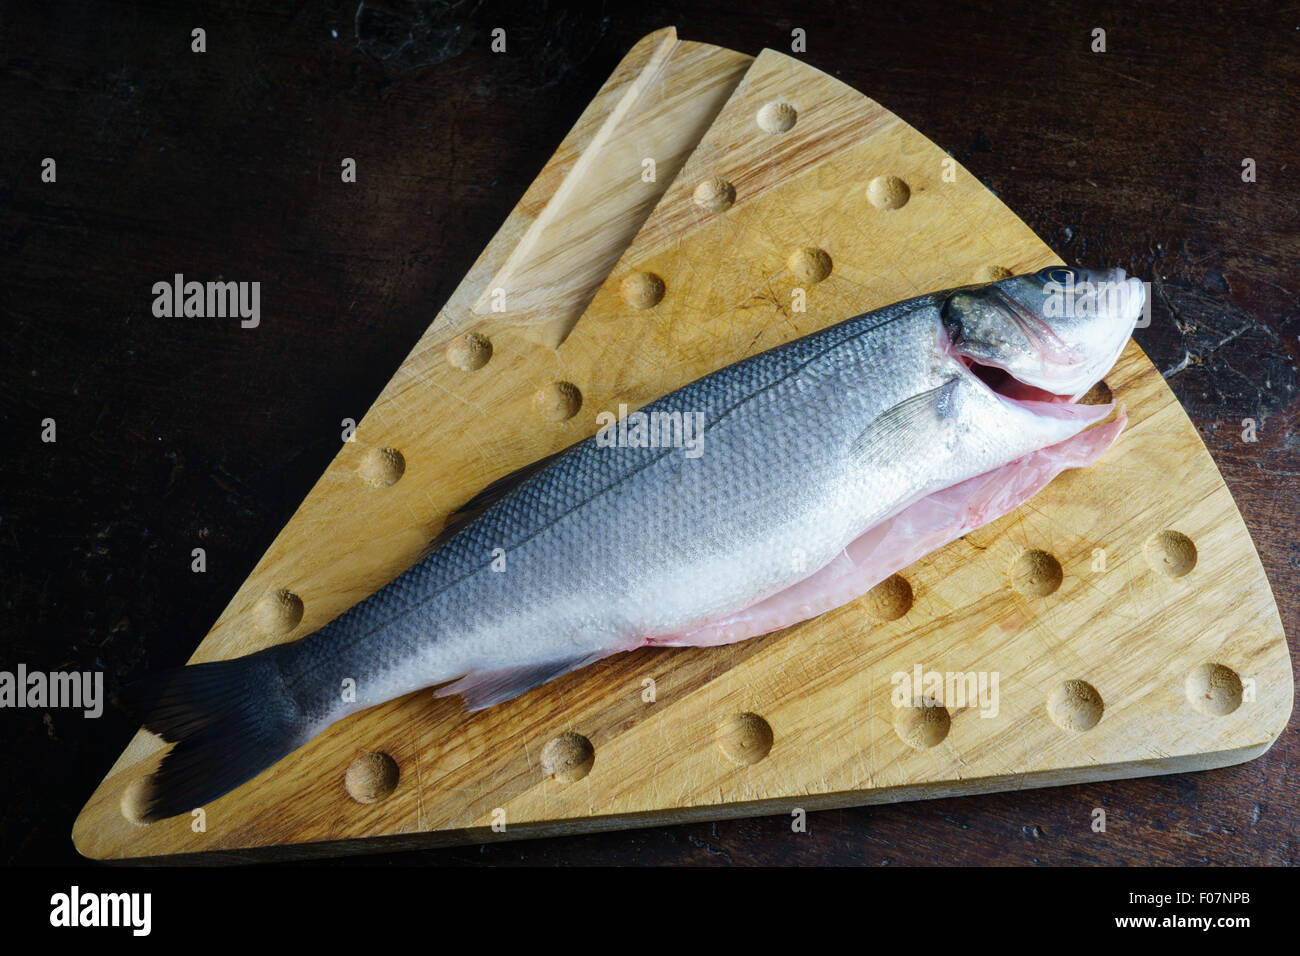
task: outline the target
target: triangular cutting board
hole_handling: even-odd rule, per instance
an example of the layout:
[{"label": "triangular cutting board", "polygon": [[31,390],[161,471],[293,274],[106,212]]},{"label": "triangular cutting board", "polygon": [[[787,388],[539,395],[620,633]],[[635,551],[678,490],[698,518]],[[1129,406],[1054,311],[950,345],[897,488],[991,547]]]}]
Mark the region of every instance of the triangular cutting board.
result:
[{"label": "triangular cutting board", "polygon": [[[616,656],[485,712],[465,714],[458,699],[419,692],[347,719],[195,817],[136,824],[140,779],[155,766],[164,745],[143,730],[120,757],[75,822],[76,847],[94,859],[210,852],[246,860],[252,847],[280,856],[390,849],[883,802],[1211,768],[1260,755],[1288,722],[1293,693],[1289,656],[1272,593],[1239,512],[1190,421],[1142,351],[1131,342],[1106,384],[1128,408],[1130,426],[1094,468],[1065,474],[1023,508],[922,560],[868,597],[803,625],[727,648],[640,651]],[[962,167],[879,104],[813,68],[769,50],[754,58],[677,38],[668,28],[644,38],[620,64],[204,640],[192,661],[231,657],[307,634],[405,570],[452,509],[497,477],[595,432],[597,412],[637,407],[715,368],[840,320],[923,292],[1037,269],[1061,260]],[[997,678],[998,697],[915,709],[894,706],[895,676],[920,670]]]}]

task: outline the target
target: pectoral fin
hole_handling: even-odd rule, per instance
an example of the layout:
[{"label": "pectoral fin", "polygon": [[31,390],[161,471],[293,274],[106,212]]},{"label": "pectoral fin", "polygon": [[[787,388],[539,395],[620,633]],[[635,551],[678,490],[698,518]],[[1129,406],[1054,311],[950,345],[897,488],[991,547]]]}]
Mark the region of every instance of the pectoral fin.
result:
[{"label": "pectoral fin", "polygon": [[906,399],[877,416],[852,442],[848,451],[853,459],[868,467],[877,467],[884,462],[914,459],[914,455],[931,447],[954,414],[954,394],[959,378],[955,376],[939,386]]}]

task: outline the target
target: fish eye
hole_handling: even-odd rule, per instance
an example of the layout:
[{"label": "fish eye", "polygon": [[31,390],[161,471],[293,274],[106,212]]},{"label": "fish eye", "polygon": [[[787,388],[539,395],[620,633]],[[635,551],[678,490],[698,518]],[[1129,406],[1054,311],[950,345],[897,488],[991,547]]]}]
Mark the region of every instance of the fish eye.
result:
[{"label": "fish eye", "polygon": [[1073,270],[1067,267],[1059,266],[1053,266],[1039,271],[1038,275],[1041,279],[1059,284],[1064,285],[1077,278],[1077,273]]}]

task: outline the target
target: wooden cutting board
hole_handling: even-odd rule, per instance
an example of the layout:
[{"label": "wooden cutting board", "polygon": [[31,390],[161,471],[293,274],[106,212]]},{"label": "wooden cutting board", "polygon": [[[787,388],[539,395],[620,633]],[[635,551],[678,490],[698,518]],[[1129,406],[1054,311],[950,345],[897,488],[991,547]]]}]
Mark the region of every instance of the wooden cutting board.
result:
[{"label": "wooden cutting board", "polygon": [[[647,649],[614,657],[485,712],[465,714],[458,699],[419,692],[348,718],[202,812],[145,826],[136,822],[141,779],[156,766],[165,745],[141,730],[77,817],[72,836],[81,854],[104,860],[206,852],[205,860],[357,852],[855,805],[1211,768],[1251,759],[1268,748],[1292,711],[1293,683],[1280,617],[1248,532],[1211,458],[1166,384],[1134,342],[1105,381],[1131,423],[1097,466],[1064,474],[1025,506],[920,561],[867,597],[808,623],[737,645],[710,649]],[[639,406],[714,369],[843,319],[926,291],[1038,269],[1061,260],[962,167],[882,106],[821,72],[770,50],[754,58],[678,38],[667,28],[642,39],[606,83],[193,655],[193,662],[236,656],[308,634],[406,569],[453,509],[495,478],[594,433],[597,413]],[[905,676],[937,706],[896,706]]]}]

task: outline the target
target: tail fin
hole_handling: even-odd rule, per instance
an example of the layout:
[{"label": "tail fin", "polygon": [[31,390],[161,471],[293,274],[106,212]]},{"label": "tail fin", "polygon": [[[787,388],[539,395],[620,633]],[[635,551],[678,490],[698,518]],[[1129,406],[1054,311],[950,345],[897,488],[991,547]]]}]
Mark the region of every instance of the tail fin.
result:
[{"label": "tail fin", "polygon": [[274,656],[283,649],[275,647],[236,659],[198,664],[163,672],[126,690],[125,703],[141,715],[143,726],[176,745],[165,756],[159,769],[148,779],[143,817],[148,822],[186,813],[224,795],[305,743],[310,737],[309,722],[289,694]]}]

